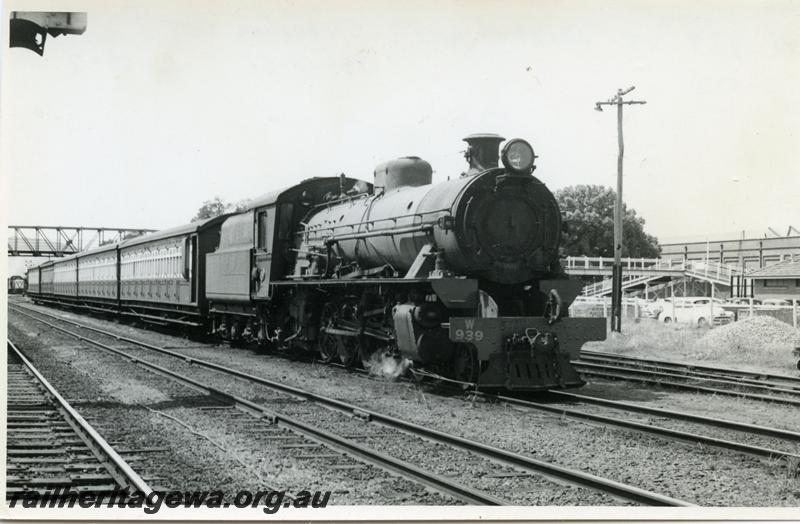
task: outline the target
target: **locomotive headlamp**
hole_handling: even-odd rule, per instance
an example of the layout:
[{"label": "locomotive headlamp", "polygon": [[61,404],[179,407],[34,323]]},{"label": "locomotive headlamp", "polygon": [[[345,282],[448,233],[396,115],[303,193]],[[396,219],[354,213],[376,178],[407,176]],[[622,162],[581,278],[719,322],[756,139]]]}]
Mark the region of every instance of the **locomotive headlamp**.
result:
[{"label": "locomotive headlamp", "polygon": [[529,173],[533,168],[534,161],[536,157],[530,144],[521,139],[512,139],[506,143],[501,152],[501,158],[503,165],[508,169],[520,173]]}]

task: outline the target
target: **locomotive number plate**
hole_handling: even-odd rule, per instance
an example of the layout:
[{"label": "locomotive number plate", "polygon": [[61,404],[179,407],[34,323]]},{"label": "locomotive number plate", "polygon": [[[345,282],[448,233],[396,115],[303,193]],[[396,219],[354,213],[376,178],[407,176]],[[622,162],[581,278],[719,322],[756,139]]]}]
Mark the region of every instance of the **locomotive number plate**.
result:
[{"label": "locomotive number plate", "polygon": [[455,329],[451,337],[452,340],[455,341],[472,342],[473,341],[477,342],[481,341],[485,338],[484,331],[480,329]]},{"label": "locomotive number plate", "polygon": [[449,336],[451,341],[456,342],[473,344],[477,349],[479,358],[485,360],[497,347],[498,318],[464,317],[450,317]]}]

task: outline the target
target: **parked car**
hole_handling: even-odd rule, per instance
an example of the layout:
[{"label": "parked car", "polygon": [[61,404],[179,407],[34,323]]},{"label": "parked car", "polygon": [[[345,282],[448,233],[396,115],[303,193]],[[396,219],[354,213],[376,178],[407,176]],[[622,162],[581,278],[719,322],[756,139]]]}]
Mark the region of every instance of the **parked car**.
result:
[{"label": "parked car", "polygon": [[648,303],[643,309],[645,315],[651,318],[658,319],[664,308],[668,304],[670,299],[657,299],[653,301]]},{"label": "parked car", "polygon": [[783,299],[765,299],[762,301],[762,305],[767,306],[787,306],[792,305],[791,301]]},{"label": "parked car", "polygon": [[729,311],[725,311],[722,306],[723,301],[713,298],[713,305],[711,297],[676,297],[664,299],[664,305],[658,318],[665,323],[677,322],[700,326],[721,325],[733,322],[734,314]]},{"label": "parked car", "polygon": [[[739,297],[733,297],[735,298],[730,298],[727,302],[732,305],[749,305],[751,302],[751,298]],[[757,299],[752,299],[753,306],[761,305],[761,300]]]}]

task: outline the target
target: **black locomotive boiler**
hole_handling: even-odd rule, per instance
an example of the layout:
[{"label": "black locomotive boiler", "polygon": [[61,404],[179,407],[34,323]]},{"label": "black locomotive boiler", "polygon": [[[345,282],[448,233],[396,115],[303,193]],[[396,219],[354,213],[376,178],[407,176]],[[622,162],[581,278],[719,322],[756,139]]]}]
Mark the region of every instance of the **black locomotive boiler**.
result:
[{"label": "black locomotive boiler", "polygon": [[[554,195],[533,175],[535,154],[528,142],[517,138],[505,142],[501,136],[485,134],[466,137],[468,169],[447,181],[433,184],[431,165],[417,157],[400,158],[377,166],[372,183],[343,176],[314,178],[256,199],[246,211],[134,239],[115,246],[116,265],[121,265],[119,291],[103,299],[104,307],[147,320],[194,326],[217,333],[234,342],[250,341],[291,350],[315,351],[326,361],[336,360],[349,366],[394,360],[488,389],[535,390],[584,384],[569,362],[586,341],[605,339],[605,319],[567,317],[566,312],[581,284],[562,277],[558,256],[562,220]],[[81,255],[76,263],[54,271],[62,281],[74,273],[76,286],[64,288],[77,296],[57,300],[96,309],[99,303],[81,295]],[[93,257],[111,260],[114,255],[108,247]]]}]

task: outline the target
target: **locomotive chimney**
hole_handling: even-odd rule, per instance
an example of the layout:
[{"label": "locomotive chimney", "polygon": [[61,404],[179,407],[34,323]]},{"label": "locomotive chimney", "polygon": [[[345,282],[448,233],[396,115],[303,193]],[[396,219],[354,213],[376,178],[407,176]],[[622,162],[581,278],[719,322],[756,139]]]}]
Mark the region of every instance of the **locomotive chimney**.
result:
[{"label": "locomotive chimney", "polygon": [[499,155],[499,144],[506,139],[496,134],[472,134],[463,139],[468,145],[465,155],[470,167],[464,176],[470,176],[489,169],[498,167]]}]

